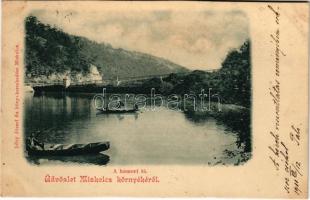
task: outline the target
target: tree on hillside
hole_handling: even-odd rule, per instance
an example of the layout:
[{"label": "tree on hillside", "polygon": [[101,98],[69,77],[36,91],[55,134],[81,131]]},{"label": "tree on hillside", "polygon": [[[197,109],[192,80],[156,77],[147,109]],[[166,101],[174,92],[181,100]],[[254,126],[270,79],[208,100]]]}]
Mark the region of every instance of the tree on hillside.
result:
[{"label": "tree on hillside", "polygon": [[225,101],[235,103],[242,105],[246,107],[250,107],[251,103],[251,71],[250,42],[248,39],[239,49],[231,51],[223,62],[222,67],[219,72],[219,76],[220,82],[219,89],[220,95]]},{"label": "tree on hillside", "polygon": [[75,72],[87,72],[89,67],[90,59],[82,54],[78,45],[79,43],[79,38],[70,36],[59,29],[49,26],[51,25],[41,23],[35,16],[29,16],[25,19],[26,43],[26,61],[26,73],[31,76],[48,75],[54,73],[62,73],[68,70]]}]

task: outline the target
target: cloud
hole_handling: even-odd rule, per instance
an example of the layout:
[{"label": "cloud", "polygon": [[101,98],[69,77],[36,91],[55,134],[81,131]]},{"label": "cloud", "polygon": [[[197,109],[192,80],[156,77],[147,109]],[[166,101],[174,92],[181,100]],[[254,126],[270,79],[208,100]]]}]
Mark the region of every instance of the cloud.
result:
[{"label": "cloud", "polygon": [[[77,12],[69,10],[65,12],[53,12],[40,10],[32,13],[42,21],[56,26],[71,34],[83,36],[95,41],[109,43],[114,47],[143,52],[162,57],[192,69],[215,69],[220,67],[221,63],[229,51],[242,45],[249,36],[249,30],[247,17],[244,13],[237,10],[233,11],[223,12],[209,10],[203,11],[182,11],[166,10],[119,12],[115,11],[110,11],[102,13],[98,12]],[[65,18],[70,12],[71,16]]]}]

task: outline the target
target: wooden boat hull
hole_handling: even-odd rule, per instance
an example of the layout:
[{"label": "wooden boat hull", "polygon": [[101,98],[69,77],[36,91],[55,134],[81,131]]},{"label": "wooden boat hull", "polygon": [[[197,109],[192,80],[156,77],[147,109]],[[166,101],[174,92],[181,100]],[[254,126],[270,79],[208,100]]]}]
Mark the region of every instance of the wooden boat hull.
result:
[{"label": "wooden boat hull", "polygon": [[71,156],[89,154],[94,154],[107,150],[110,146],[109,142],[100,142],[98,143],[81,144],[67,145],[61,144],[48,146],[44,146],[44,151],[43,149],[39,149],[28,147],[27,148],[28,155],[49,156]]}]

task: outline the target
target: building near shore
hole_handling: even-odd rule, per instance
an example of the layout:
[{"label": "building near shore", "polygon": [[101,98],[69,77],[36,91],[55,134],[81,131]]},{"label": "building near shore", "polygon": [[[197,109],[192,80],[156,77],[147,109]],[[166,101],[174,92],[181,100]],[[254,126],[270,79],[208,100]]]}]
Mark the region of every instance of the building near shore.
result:
[{"label": "building near shore", "polygon": [[69,76],[65,76],[63,79],[63,84],[65,88],[68,88],[70,86],[71,80]]},{"label": "building near shore", "polygon": [[100,75],[100,74],[97,67],[95,65],[91,64],[89,70],[88,80],[89,78],[91,82],[92,81],[102,81],[102,75]]}]

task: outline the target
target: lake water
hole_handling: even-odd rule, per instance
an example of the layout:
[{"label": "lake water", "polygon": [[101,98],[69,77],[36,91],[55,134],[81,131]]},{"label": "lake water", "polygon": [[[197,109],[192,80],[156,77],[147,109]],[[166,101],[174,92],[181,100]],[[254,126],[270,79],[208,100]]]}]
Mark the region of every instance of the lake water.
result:
[{"label": "lake water", "polygon": [[[78,157],[30,157],[25,154],[28,160],[33,163],[40,164],[69,164],[74,163],[95,164],[118,165],[155,164],[185,164],[230,165],[242,163],[242,154],[245,148],[237,145],[238,137],[238,133],[232,132],[228,127],[212,118],[198,122],[192,120],[181,112],[171,110],[161,107],[154,111],[142,111],[136,114],[98,114],[92,103],[92,98],[94,94],[77,94],[61,95],[47,94],[35,97],[31,94],[27,93],[25,98],[24,129],[26,136],[36,132],[37,139],[46,143],[82,143],[106,141],[110,141],[111,148],[104,152],[105,155],[82,156]],[[99,162],[101,158],[103,162]]]}]

